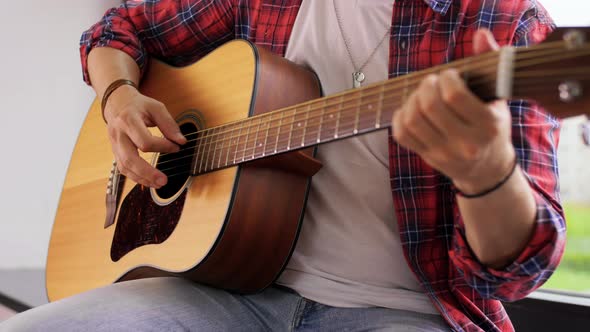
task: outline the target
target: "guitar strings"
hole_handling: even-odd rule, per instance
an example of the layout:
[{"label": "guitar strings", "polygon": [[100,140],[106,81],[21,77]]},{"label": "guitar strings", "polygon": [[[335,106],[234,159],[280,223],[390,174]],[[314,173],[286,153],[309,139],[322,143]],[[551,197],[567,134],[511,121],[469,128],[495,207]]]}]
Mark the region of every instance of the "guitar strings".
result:
[{"label": "guitar strings", "polygon": [[[200,131],[196,133],[187,135],[187,136],[200,135],[196,140],[204,140],[214,136],[222,135],[230,132],[234,132],[238,130],[252,129],[254,127],[259,126],[262,122],[263,118],[271,118],[275,115],[273,111],[265,114],[258,115],[254,117],[243,119],[217,127],[215,127]],[[358,100],[357,94],[361,94],[361,99],[365,99],[374,95],[379,95],[384,92],[388,92],[400,86],[388,84],[393,82],[382,84],[388,86],[388,89],[372,93],[365,94],[354,91],[346,91],[353,97],[346,100],[336,101],[338,95],[327,97],[334,101],[330,104],[324,105],[317,105],[321,107],[318,107],[304,111],[299,114],[306,114],[312,111],[325,108],[327,106],[336,106],[343,103]],[[286,116],[297,115],[297,109],[302,108],[304,104],[295,107],[277,110],[283,113],[283,119],[286,113],[290,111],[295,112]],[[221,132],[220,131],[213,133],[214,130],[230,127],[235,124],[241,124],[241,127],[231,129]],[[412,80],[412,82],[405,80],[409,82],[404,82],[404,88],[408,88],[412,87],[408,83],[414,83],[417,80]],[[373,90],[382,86],[370,86],[372,87],[367,87],[365,91]],[[491,68],[490,74],[495,73],[496,68]],[[477,67],[472,67],[465,69],[469,70],[478,69]],[[319,104],[321,101],[315,100],[310,102]],[[478,67],[489,65],[489,63],[483,63]],[[420,81],[424,77],[417,77]],[[530,65],[532,63],[523,63],[526,65]],[[254,120],[260,120],[257,124]],[[242,126],[247,123],[249,126]],[[210,130],[212,134],[207,134]],[[395,78],[393,81],[397,81]]]},{"label": "guitar strings", "polygon": [[[393,83],[397,83],[403,80],[405,85],[408,77],[415,77],[421,80],[425,75],[438,72],[445,69],[462,67],[460,69],[467,70],[479,69],[490,64],[484,61],[497,59],[498,52],[491,52],[475,57],[466,58],[449,63],[440,65],[416,72],[411,73],[391,79],[387,82],[378,82],[354,91],[361,91],[366,89],[370,89]],[[538,50],[549,48],[558,48],[560,52],[564,42],[557,41],[526,48],[517,48],[517,57],[526,56],[530,53],[534,56],[539,56]],[[298,108],[311,103],[319,102],[319,100],[313,100],[299,104],[291,106],[262,114],[250,118],[237,120],[220,126],[201,130],[199,133],[205,133],[212,130],[253,119],[259,117],[263,117],[292,108]],[[325,97],[319,99],[328,99],[353,92],[348,90],[337,94]],[[494,71],[497,69],[493,68],[490,70]]]},{"label": "guitar strings", "polygon": [[[257,146],[251,147],[246,146],[252,141],[249,138],[246,142],[244,142],[245,146],[243,147],[245,147],[244,151],[234,151],[235,154],[244,152],[250,150],[255,150],[252,152],[256,152]],[[375,95],[375,94],[379,94],[381,99],[381,95],[384,91],[393,90],[390,88],[387,90],[383,89],[377,93],[375,93],[369,94],[365,96],[363,95],[360,99],[364,99],[367,97],[371,97]],[[261,116],[258,123],[251,123],[248,129],[250,129],[257,126],[260,127],[263,120]],[[222,127],[217,127],[215,128],[210,128],[206,130],[205,130],[194,134],[201,134],[201,132],[206,132],[210,131],[212,132],[216,129],[221,128]],[[356,96],[354,96],[355,98],[353,99],[343,100],[340,102],[333,105],[342,104],[345,102],[349,102],[353,100],[357,100]],[[293,123],[287,123],[278,127],[273,127],[275,128],[279,128],[280,131],[280,127],[287,126],[291,124],[297,122],[295,121],[291,122]],[[539,64],[542,62],[529,62],[525,64],[528,65],[535,64]],[[390,96],[383,98],[382,97],[383,101],[392,99],[392,98],[391,94]],[[356,109],[360,105],[352,105],[351,107],[347,107],[349,110],[352,106],[352,108]],[[272,123],[272,116],[271,114],[265,113],[267,114],[263,114],[263,116],[268,116],[270,115],[270,120]],[[201,137],[201,139],[205,139],[211,138],[212,134],[207,136]],[[335,111],[338,112],[343,113],[347,110],[344,108],[340,110]],[[217,141],[213,141],[212,138],[209,143],[205,144],[210,144],[217,143]],[[395,86],[391,84],[389,83],[398,83],[396,82],[389,82],[384,85]],[[302,135],[301,137],[295,137],[296,141],[300,138],[306,139],[304,138],[306,137]],[[484,80],[479,82],[483,82],[488,81],[490,80],[484,76]],[[378,87],[367,87],[368,89],[366,90],[372,90]],[[213,149],[213,155],[216,156],[216,151],[219,149],[215,149],[214,151]],[[217,136],[223,134],[218,132],[213,134]],[[258,133],[258,136],[254,137],[255,141],[258,139],[260,133]],[[239,139],[245,135],[237,135],[238,140]],[[210,148],[207,152],[208,156],[211,152]],[[273,128],[264,128],[266,129],[263,129],[268,131]],[[405,82],[411,81],[406,78],[406,79],[404,83],[408,84]],[[206,169],[209,161],[207,160],[205,168]],[[231,131],[235,132],[238,129],[232,129]],[[297,115],[295,114],[297,110],[293,110],[294,114],[292,115]],[[530,54],[530,50],[526,49],[523,49],[521,50],[527,50]],[[236,137],[232,137],[228,139],[235,139]],[[203,150],[203,157],[205,154],[205,150]],[[215,161],[216,160],[212,160],[212,166]],[[579,56],[577,55],[573,55],[569,57]],[[437,68],[437,70],[442,70],[442,68]],[[249,118],[246,120],[251,120],[254,118]],[[191,157],[193,156],[186,156],[184,158]],[[328,112],[328,114],[332,113],[336,113],[334,112]],[[221,151],[225,148],[222,146]],[[309,111],[308,109],[307,114],[309,114],[310,110]],[[170,169],[173,169],[178,167],[174,167]],[[174,176],[174,174],[170,175],[168,176]],[[562,56],[558,58],[563,58],[563,56]],[[357,122],[360,119],[356,119]],[[221,160],[221,156],[220,154],[220,159],[218,160]],[[476,66],[471,66],[472,68]],[[266,150],[262,152],[265,153]],[[298,108],[302,106],[298,105],[299,106]],[[249,135],[247,134],[246,134],[247,137]],[[496,55],[498,54],[494,54],[492,55]],[[276,119],[273,121],[277,121]],[[239,122],[241,121],[237,121],[235,122]],[[239,129],[243,129],[245,128],[241,128]],[[179,159],[183,159],[183,158],[179,158]],[[165,170],[162,171],[166,171],[166,168]],[[228,153],[229,155],[229,150]]]},{"label": "guitar strings", "polygon": [[[240,133],[246,129],[248,130],[246,137],[247,140],[245,144],[249,144],[250,129],[257,126],[255,137],[256,141],[260,135],[260,129],[261,127],[268,132],[275,127],[269,126],[269,123],[273,121],[272,116],[275,114],[268,114],[268,113],[260,116],[258,123],[255,122],[256,118],[249,118],[244,120],[249,121],[248,126],[244,128],[243,124],[238,128],[233,128],[220,133],[219,129],[216,133],[212,130],[230,127],[227,124],[221,127],[211,128],[211,134],[208,135],[204,134],[197,138],[196,141],[205,140],[204,144],[199,144],[203,146],[203,151],[205,154],[206,145],[210,145],[214,144],[216,145],[221,142],[223,143],[221,149],[223,149],[225,144],[226,143],[222,141],[230,141],[236,139],[235,135],[235,131],[239,130],[240,131],[237,137],[238,143],[244,135]],[[297,111],[298,107],[293,109],[293,114],[286,114],[289,110],[284,110],[281,115],[281,121],[287,115],[287,117],[292,116],[292,123],[288,123],[284,124],[287,126],[297,121],[295,118]],[[384,91],[387,92],[382,86],[377,86],[375,87],[369,87],[370,90],[381,87],[381,91],[374,93],[367,94],[365,97],[361,91],[361,100],[371,97],[377,93],[381,99],[381,95]],[[359,93],[355,93],[352,99],[345,100],[341,98],[340,102],[333,103],[328,106],[335,106],[339,104],[343,104],[350,101],[356,101],[358,97],[356,95]],[[233,134],[229,137],[225,137],[221,140],[215,140],[211,139],[211,136],[218,136],[229,132]],[[306,124],[310,119],[309,114],[312,110],[309,104],[308,106],[309,110],[300,112],[306,115]],[[368,104],[370,105],[373,104],[373,99],[367,103],[356,105],[350,106],[354,109],[359,108]],[[320,108],[325,109],[327,103],[324,99],[324,105]],[[345,112],[347,108],[341,108],[341,113]],[[264,118],[269,118],[267,122],[263,123]],[[315,115],[310,118],[312,119],[317,117],[317,114],[313,114]],[[268,137],[265,137],[265,147],[267,142]],[[283,127],[284,125],[280,123],[279,127]],[[410,88],[406,83],[406,89]],[[539,56],[536,52],[534,56]],[[170,160],[169,162],[176,161],[174,160]],[[323,113],[320,117],[324,117]],[[210,142],[206,142],[207,138]],[[477,64],[482,66],[482,63]],[[319,119],[323,121],[323,118]],[[200,132],[194,134],[200,134]],[[256,150],[256,147],[252,148]],[[211,149],[207,149],[208,152]],[[215,153],[217,149],[215,149],[214,152]],[[378,112],[380,111],[378,108]]]},{"label": "guitar strings", "polygon": [[[379,89],[386,86],[394,89],[383,90],[385,92],[393,90],[403,84],[413,83],[421,81],[424,77],[412,77],[415,73],[411,73],[406,75],[395,78],[385,82],[378,82],[360,89],[354,90],[349,90],[336,94],[295,105],[283,108],[244,119],[237,120],[223,125],[202,130],[194,134],[200,134],[198,139],[204,139],[206,137],[224,134],[238,129],[232,129],[228,131],[209,134],[208,133],[222,128],[226,128],[235,125],[241,125],[241,129],[256,127],[257,123],[251,123],[256,120],[273,116],[282,113],[290,112],[295,112],[299,109],[324,102],[321,106],[305,111],[301,111],[300,115],[305,112],[319,110],[327,107],[336,106],[343,102],[340,98],[360,94],[370,90]],[[362,98],[369,97],[373,95],[377,95],[383,92],[379,91],[380,92],[364,94]],[[489,68],[489,63],[483,63],[478,66],[481,68]],[[496,54],[489,54],[490,60],[496,60]],[[469,67],[466,69],[479,69],[476,67]],[[426,75],[426,71],[421,71],[421,75]],[[357,98],[352,98],[345,101],[353,101]],[[242,126],[247,123],[250,126]],[[326,102],[332,102],[327,105]],[[443,71],[443,68],[438,69]]]},{"label": "guitar strings", "polygon": [[[257,146],[249,147],[247,142],[244,142],[244,149],[235,151],[227,150],[227,154],[232,153],[240,154],[244,155],[240,158],[244,161],[249,161],[245,159],[250,157],[249,152],[246,156],[246,151],[254,150],[252,156],[250,160],[254,158],[264,156],[266,153],[267,149],[263,151],[257,155],[255,151],[258,147]],[[218,169],[227,166],[231,166],[234,164],[228,164],[227,161],[229,160],[226,156],[226,163],[224,166],[220,166],[223,159],[223,153],[217,158],[212,159],[206,158],[205,170],[212,168]],[[534,85],[529,84],[526,88],[521,88],[521,90],[532,91],[530,92],[538,91],[542,91],[547,89],[545,84],[541,83],[536,80],[532,82]],[[576,70],[580,76],[590,73],[590,68],[586,67],[582,69],[570,69],[572,70]],[[525,74],[520,76],[528,76],[532,75],[537,76],[539,75],[540,71],[532,71],[523,73]],[[298,141],[300,138],[305,139],[306,136],[296,136],[294,139]],[[164,171],[168,171],[179,167],[174,167],[163,170]],[[232,163],[241,163],[235,160],[239,158],[234,158]],[[300,147],[296,145],[292,150],[300,149]],[[304,142],[314,144],[314,141],[306,141]],[[554,70],[555,73],[562,73],[558,70]],[[218,167],[214,166],[216,161],[217,160]],[[350,125],[354,123],[352,121],[347,124]],[[211,162],[211,166],[209,166],[209,162]],[[209,154],[212,152],[208,150]],[[214,157],[216,154],[214,152]],[[548,73],[552,73],[551,71]],[[391,105],[393,104],[389,103]]]},{"label": "guitar strings", "polygon": [[[207,156],[206,161],[212,152],[215,157],[219,151],[226,155],[226,164],[231,160],[235,163],[238,158],[237,155],[242,155],[241,159],[244,160],[248,151],[248,157],[250,155],[249,151],[252,150],[252,155],[256,156],[257,150],[261,149],[259,156],[276,153],[279,141],[282,147],[285,142],[289,143],[289,141],[297,142],[301,141],[302,144],[311,145],[321,143],[312,139],[317,136],[317,138],[323,141],[321,134],[323,124],[322,122],[308,123],[307,127],[318,131],[306,132],[299,136],[293,136],[284,140],[277,140],[280,136],[280,129],[284,126],[290,125],[291,123],[274,127],[270,126],[263,128],[263,132],[266,131],[266,135],[261,138],[261,132],[259,131],[255,134],[251,135],[255,137],[252,141],[249,137],[243,144],[240,139],[243,136],[231,137],[222,140],[225,141],[230,141],[235,140],[237,144],[234,151],[231,150],[231,146],[225,146],[225,142],[219,147],[216,146],[212,151],[210,148],[212,144],[216,144],[221,141],[215,141],[205,142],[202,152],[203,157]],[[362,130],[369,130],[375,122],[370,118],[362,117],[364,118],[358,118],[353,121],[345,123],[342,130],[349,130],[351,125],[357,126],[364,122],[368,122],[371,126],[361,125]],[[541,75],[546,75],[554,73],[563,74],[565,70],[556,70],[554,71],[544,71],[546,72],[537,71],[521,72],[515,75],[515,77],[531,77],[529,76],[537,77]],[[269,152],[268,145],[267,143],[271,129],[277,129],[277,133],[270,136],[275,142],[275,148]],[[583,75],[587,72],[582,69],[578,68],[567,70],[565,72],[570,75]],[[188,158],[192,158],[195,154],[190,155],[159,163],[160,165]],[[346,112],[346,108],[339,111],[334,111],[323,114],[323,116],[333,114],[338,112],[342,113]],[[359,106],[353,105],[353,106],[347,108],[355,110]],[[261,145],[256,143],[259,139],[265,143]],[[387,97],[382,100],[382,102],[392,99],[391,97]],[[229,156],[230,152],[234,154],[234,157],[230,159]],[[340,128],[334,127],[334,133]],[[240,150],[240,145],[243,145],[244,149]],[[257,124],[261,128],[262,122]],[[219,160],[221,160],[223,156],[219,155]],[[342,117],[350,117],[350,115],[345,115]],[[395,106],[395,102],[389,104]],[[197,155],[202,155],[198,151]],[[368,105],[372,103],[364,103]],[[329,139],[331,135],[327,135]],[[254,145],[250,144],[254,141]],[[209,145],[209,149],[205,148]],[[481,83],[485,83],[483,80]],[[524,91],[522,88],[520,91]],[[265,126],[270,123],[266,123]],[[298,144],[292,144],[295,146]],[[387,114],[382,112],[381,112],[383,114]]]},{"label": "guitar strings", "polygon": [[[232,132],[231,137],[224,137],[220,140],[216,140],[210,139],[209,142],[205,141],[199,148],[203,147],[203,156],[205,153],[209,154],[212,152],[216,154],[218,150],[223,150],[230,147],[225,146],[225,141],[235,141],[239,144],[245,135],[247,139],[244,143],[246,150],[257,150],[260,146],[256,144],[261,135],[260,128],[268,134],[263,137],[265,142],[263,146],[263,154],[266,154],[267,148],[268,135],[272,129],[277,129],[276,135],[280,135],[280,129],[296,123],[300,123],[303,119],[295,120],[295,113],[289,114],[285,112],[280,119],[274,119],[270,118],[268,122],[264,123],[262,118],[258,123],[252,123],[248,128],[258,127],[255,133],[252,134],[255,143],[253,147],[246,147],[251,144],[250,134],[243,135],[243,134],[234,135],[237,129],[233,129],[226,132]],[[375,104],[375,98],[367,102],[359,104],[347,106],[340,109],[324,112],[319,116],[320,120],[319,124],[316,122],[310,121],[318,118],[317,114],[314,115],[305,119],[307,123],[306,127],[311,128],[316,126],[323,127],[323,119],[326,115],[330,116],[339,113],[344,114],[344,117],[351,116],[343,113],[345,113],[350,110],[354,111],[365,106]],[[472,85],[485,84],[490,78],[480,75],[479,76],[484,78],[484,80],[478,79],[473,80]],[[378,99],[382,102],[393,97],[399,96],[399,93],[390,94],[386,97],[381,96],[381,90],[379,93]],[[273,127],[271,124],[286,118],[292,117],[293,121],[283,123]],[[534,72],[520,72],[515,74],[515,78],[523,77],[526,75],[530,75]],[[217,147],[212,151],[206,148],[208,146],[219,143],[223,143],[221,147]],[[160,163],[160,165],[167,163],[176,161],[180,159],[184,159],[193,156],[187,156],[170,160]],[[201,139],[206,140],[212,137],[222,135],[218,132],[202,138]],[[569,74],[580,74],[580,69],[570,69],[574,72],[566,72]],[[553,72],[541,72],[537,71],[535,76],[546,75]],[[369,94],[369,95],[361,97],[362,100],[369,99],[366,97],[374,97],[375,94]],[[363,115],[373,115],[373,113],[364,112]],[[344,102],[339,103],[335,103],[331,106],[336,106],[340,104],[344,104]],[[356,121],[365,121],[366,119],[357,118]],[[273,135],[270,136],[271,140],[278,138]],[[375,115],[379,114],[380,110],[378,108]],[[376,124],[381,124],[382,121],[376,121]],[[563,74],[563,70],[555,72]],[[318,133],[318,138],[322,138],[319,132]],[[242,130],[245,128],[237,128]],[[298,140],[299,137],[294,137]],[[240,149],[238,153],[242,152]],[[477,76],[473,76],[475,79]],[[277,145],[275,141],[275,147]]]},{"label": "guitar strings", "polygon": [[[229,167],[245,162],[248,162],[254,159],[264,155],[258,154],[259,155],[252,154],[254,155],[247,154],[242,161],[236,161],[235,158],[233,163],[225,164],[222,165],[222,161],[220,161],[224,159],[223,154],[219,154],[219,158],[211,159],[207,159],[204,169],[203,173],[204,173]],[[160,171],[164,172],[173,170],[181,167],[192,166],[188,163],[187,164],[171,167]],[[190,174],[189,170],[184,172],[174,173],[166,176],[170,177]],[[295,151],[301,149],[301,146],[297,146],[292,149],[287,151],[281,151],[284,152]],[[246,151],[252,150],[254,148],[250,147],[243,150],[236,151],[240,154]],[[530,91],[534,91],[535,87],[531,87]],[[544,85],[539,85],[538,87],[544,88]],[[321,143],[327,143],[330,141],[324,141]],[[215,167],[215,163],[217,163],[217,167]],[[300,136],[296,138],[302,138]],[[229,152],[234,152],[230,150]]]},{"label": "guitar strings", "polygon": [[[192,173],[192,163],[179,164],[165,169],[159,170],[165,173],[175,170],[179,168],[189,167],[190,168],[180,172],[176,172],[171,174],[166,174],[168,178],[179,176],[194,176],[207,173],[213,171],[220,170],[226,168],[253,161],[255,157],[250,158],[246,157],[243,161],[233,160],[233,163],[223,164],[221,162],[217,162],[218,166],[216,167],[214,166],[216,161],[212,159],[207,161],[205,167],[201,167],[201,169],[195,174]],[[282,153],[294,152],[302,148],[300,147],[296,147],[288,151],[280,151]],[[327,140],[326,141],[322,141],[322,143],[328,143],[331,141]],[[200,161],[202,165],[204,159]],[[223,159],[223,156],[220,157]]]}]

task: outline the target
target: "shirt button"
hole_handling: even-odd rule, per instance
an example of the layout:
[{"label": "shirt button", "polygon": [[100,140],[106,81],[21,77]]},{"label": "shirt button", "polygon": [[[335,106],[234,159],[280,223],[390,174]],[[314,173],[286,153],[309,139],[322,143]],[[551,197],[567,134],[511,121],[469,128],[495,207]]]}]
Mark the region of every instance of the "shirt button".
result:
[{"label": "shirt button", "polygon": [[401,50],[405,50],[407,47],[407,41],[406,39],[402,39],[400,43],[400,46]]}]

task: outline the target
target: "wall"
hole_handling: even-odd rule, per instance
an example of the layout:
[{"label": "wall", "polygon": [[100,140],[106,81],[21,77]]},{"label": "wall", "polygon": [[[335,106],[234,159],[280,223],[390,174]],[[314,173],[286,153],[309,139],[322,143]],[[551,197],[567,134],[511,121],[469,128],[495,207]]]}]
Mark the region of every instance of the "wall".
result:
[{"label": "wall", "polygon": [[105,9],[119,2],[114,0],[87,1],[71,0],[31,0],[27,1],[3,1],[0,16],[0,127],[1,157],[0,173],[2,177],[0,192],[0,268],[33,267],[44,267],[50,232],[69,158],[80,127],[93,96],[92,90],[82,83],[78,52],[78,42],[81,32],[100,18]]},{"label": "wall", "polygon": [[[106,8],[119,2],[114,0],[81,1],[77,0],[31,0],[4,2],[0,15],[0,113],[0,140],[2,148],[0,171],[2,177],[0,193],[0,268],[44,267],[50,232],[69,158],[81,124],[93,95],[92,91],[81,82],[77,46],[80,33],[99,18]],[[545,4],[560,25],[590,24],[587,14],[590,9],[590,3],[574,0],[545,0]],[[579,151],[571,147],[564,158],[570,158],[573,162],[563,163],[564,179],[571,178],[564,188],[566,192],[575,193],[578,166],[581,153],[589,153],[588,149]],[[577,139],[575,134],[564,134],[561,146],[572,146]],[[565,170],[570,164],[573,170]]]}]

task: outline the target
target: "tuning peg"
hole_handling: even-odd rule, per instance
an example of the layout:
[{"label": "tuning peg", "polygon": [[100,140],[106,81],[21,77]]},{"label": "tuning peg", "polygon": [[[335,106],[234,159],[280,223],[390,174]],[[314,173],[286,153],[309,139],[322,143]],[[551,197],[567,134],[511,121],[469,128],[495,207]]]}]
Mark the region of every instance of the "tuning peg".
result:
[{"label": "tuning peg", "polygon": [[586,41],[586,39],[585,35],[581,30],[577,29],[573,29],[568,31],[563,35],[564,42],[565,40],[565,45],[567,49],[575,49],[582,48]]},{"label": "tuning peg", "polygon": [[570,80],[561,83],[558,87],[560,100],[567,103],[575,101],[583,95],[583,90],[582,86],[579,81]]}]

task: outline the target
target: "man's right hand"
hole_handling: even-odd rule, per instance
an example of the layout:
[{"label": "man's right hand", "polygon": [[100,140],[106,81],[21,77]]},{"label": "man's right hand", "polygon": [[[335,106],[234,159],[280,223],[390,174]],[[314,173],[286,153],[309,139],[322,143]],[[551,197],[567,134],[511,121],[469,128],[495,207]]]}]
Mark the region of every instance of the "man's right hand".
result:
[{"label": "man's right hand", "polygon": [[[104,112],[113,152],[120,172],[132,180],[142,185],[155,188],[159,188],[167,183],[166,175],[152,166],[139,156],[138,150],[145,152],[156,152],[169,153],[179,151],[180,145],[184,145],[187,141],[180,131],[179,127],[167,110],[163,103],[143,95],[133,87],[128,85],[123,85],[115,90],[108,99]],[[147,127],[158,127],[165,137],[157,137],[152,135]]]}]

